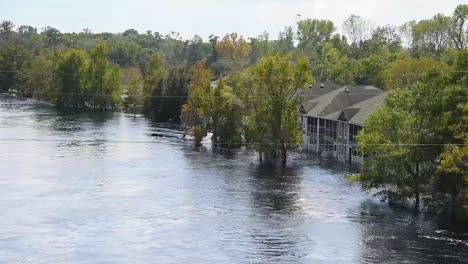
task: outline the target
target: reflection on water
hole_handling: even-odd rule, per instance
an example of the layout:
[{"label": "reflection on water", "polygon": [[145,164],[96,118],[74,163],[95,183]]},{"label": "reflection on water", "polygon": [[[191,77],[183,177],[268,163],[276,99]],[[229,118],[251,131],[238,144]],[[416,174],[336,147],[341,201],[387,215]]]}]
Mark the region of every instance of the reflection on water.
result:
[{"label": "reflection on water", "polygon": [[0,207],[2,211],[0,219],[0,258],[3,263],[320,263],[468,263],[468,234],[439,229],[433,221],[423,216],[393,209],[346,183],[346,177],[353,172],[346,167],[340,167],[333,163],[301,155],[295,155],[286,168],[260,168],[254,158],[242,150],[219,150],[207,145],[196,147],[190,142],[181,139],[182,132],[177,125],[153,123],[147,119],[120,114],[58,113],[47,106],[39,106],[33,102],[0,98],[0,138],[40,139],[52,141],[0,141]]}]

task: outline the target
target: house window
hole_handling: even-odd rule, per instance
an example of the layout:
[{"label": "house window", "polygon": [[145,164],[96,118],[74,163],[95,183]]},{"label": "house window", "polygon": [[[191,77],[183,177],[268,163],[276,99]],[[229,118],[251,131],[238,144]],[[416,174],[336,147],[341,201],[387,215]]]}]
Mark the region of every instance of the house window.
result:
[{"label": "house window", "polygon": [[340,144],[338,144],[338,155],[342,155],[342,145]]},{"label": "house window", "polygon": [[325,120],[325,133],[326,137],[336,139],[337,135],[337,122],[329,120]]},{"label": "house window", "polygon": [[343,134],[345,139],[347,139],[348,129],[346,124],[343,124]]},{"label": "house window", "polygon": [[309,117],[307,117],[307,132],[310,133],[317,133],[317,118]]},{"label": "house window", "polygon": [[352,142],[356,142],[356,137],[358,134],[361,129],[362,131],[362,127],[360,126],[354,125],[350,125],[350,141]]},{"label": "house window", "polygon": [[309,141],[310,143],[310,145],[317,145],[317,138],[315,137],[311,137]]}]

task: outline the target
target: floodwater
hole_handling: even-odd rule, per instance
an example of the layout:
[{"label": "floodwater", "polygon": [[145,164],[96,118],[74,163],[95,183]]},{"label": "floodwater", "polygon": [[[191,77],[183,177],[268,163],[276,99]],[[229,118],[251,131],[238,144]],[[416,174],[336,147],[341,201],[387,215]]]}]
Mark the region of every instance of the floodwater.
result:
[{"label": "floodwater", "polygon": [[285,169],[270,169],[260,168],[253,157],[244,151],[215,150],[208,144],[200,148],[195,148],[191,142],[180,139],[181,133],[173,126],[153,123],[148,119],[121,114],[59,113],[49,106],[0,96],[0,263],[425,263],[468,263],[468,233],[445,230],[430,218],[391,208],[358,188],[347,184],[346,179],[351,173],[347,167],[303,155],[294,155]]}]

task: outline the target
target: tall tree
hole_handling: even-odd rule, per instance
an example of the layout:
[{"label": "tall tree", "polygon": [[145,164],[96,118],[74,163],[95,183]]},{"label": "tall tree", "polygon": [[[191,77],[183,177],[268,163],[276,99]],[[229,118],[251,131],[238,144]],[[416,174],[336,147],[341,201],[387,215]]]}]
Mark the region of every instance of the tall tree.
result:
[{"label": "tall tree", "polygon": [[56,87],[55,91],[52,95],[51,101],[59,108],[82,108],[86,107],[86,99],[84,95],[85,92],[83,86],[83,77],[86,69],[85,68],[87,61],[85,51],[69,50],[59,54],[56,62],[57,66],[53,73],[56,77]]},{"label": "tall tree", "polygon": [[332,21],[326,20],[306,19],[298,22],[298,29],[297,36],[298,42],[298,47],[302,50],[309,56],[316,58],[321,57],[321,49],[325,43],[331,39],[335,30],[335,27]]},{"label": "tall tree", "polygon": [[451,196],[452,212],[453,214],[457,208],[464,208],[465,217],[468,213],[468,131],[468,103],[466,103],[466,95],[465,97],[465,103],[458,104],[458,111],[450,111],[451,120],[456,122],[449,124],[448,128],[453,134],[453,141],[446,145],[444,151],[441,155],[439,164],[437,168],[437,177],[435,181],[437,188],[440,192],[449,194]]},{"label": "tall tree", "polygon": [[218,41],[215,46],[218,57],[218,63],[221,63],[227,71],[238,70],[244,68],[249,65],[251,57],[251,53],[252,49],[251,47],[244,38],[236,33],[231,33],[224,36],[222,40]]},{"label": "tall tree", "polygon": [[413,20],[405,23],[398,28],[399,35],[400,35],[406,48],[411,49],[413,48],[414,40],[414,36],[413,29],[416,23],[417,22]]},{"label": "tall tree", "polygon": [[280,53],[286,54],[291,52],[294,48],[294,43],[295,35],[293,30],[291,26],[284,28],[284,31],[280,32],[278,36],[278,48],[277,48]]},{"label": "tall tree", "polygon": [[297,104],[293,95],[295,94],[307,84],[312,82],[312,78],[310,75],[310,66],[308,60],[304,58],[299,58],[295,64],[292,60],[290,56],[272,55],[263,59],[256,65],[252,69],[252,77],[254,85],[254,93],[250,95],[257,101],[253,106],[252,115],[247,117],[248,129],[247,134],[248,136],[247,141],[253,149],[259,152],[260,156],[264,157],[269,161],[281,158],[282,164],[286,164],[288,151],[301,141],[301,129],[298,123],[299,114],[297,108]]},{"label": "tall tree", "polygon": [[47,43],[50,49],[55,49],[59,43],[60,39],[62,35],[61,33],[58,29],[48,26],[42,29],[44,30],[40,33],[46,37]]},{"label": "tall tree", "polygon": [[122,71],[123,78],[124,96],[123,106],[124,110],[135,115],[142,112],[143,104],[144,100],[143,89],[143,78],[140,69],[133,67],[135,68],[127,68]]},{"label": "tall tree", "polygon": [[462,50],[467,47],[468,37],[468,4],[463,4],[465,5],[460,5],[456,8],[452,17],[449,29],[449,33],[451,38],[457,49]]},{"label": "tall tree", "polygon": [[0,23],[0,33],[7,33],[12,32],[15,26],[14,26],[13,22],[5,20]]},{"label": "tall tree", "polygon": [[422,20],[413,26],[413,30],[414,38],[413,36],[414,46],[417,55],[434,55],[439,56],[448,47],[450,38],[449,39],[449,34],[450,18],[441,14],[437,14],[431,19]]},{"label": "tall tree", "polygon": [[407,89],[398,89],[391,92],[386,104],[370,116],[366,127],[358,136],[358,142],[366,159],[362,171],[357,177],[363,188],[367,190],[382,188],[385,195],[390,201],[395,202],[408,198],[412,198],[417,207],[421,200],[421,195],[428,191],[428,186],[435,171],[435,162],[441,150],[439,145],[440,141],[437,131],[438,127],[442,122],[442,117],[433,114],[433,108],[441,104],[440,97],[436,96],[438,87],[419,83],[414,85]]},{"label": "tall tree", "polygon": [[204,60],[211,51],[209,45],[205,45],[205,43],[203,43],[203,39],[199,36],[195,35],[191,41],[189,41],[188,49],[187,62],[188,66],[190,67],[194,65],[199,61],[200,61]]},{"label": "tall tree", "polygon": [[90,57],[91,59],[87,66],[84,85],[85,83],[86,93],[94,95],[88,99],[91,107],[96,109],[107,110],[118,107],[120,103],[121,90],[120,75],[120,71],[118,67],[111,67],[108,59],[109,55],[109,50],[105,43],[99,43],[91,52]]},{"label": "tall tree", "polygon": [[190,129],[195,138],[196,143],[199,144],[207,132],[207,124],[209,121],[211,109],[210,108],[212,100],[212,91],[211,82],[214,74],[206,67],[206,65],[200,62],[191,68],[191,79],[188,88],[188,93],[189,97],[187,103],[182,108],[181,119],[186,127]]},{"label": "tall tree", "polygon": [[396,61],[391,64],[389,69],[386,72],[385,83],[386,89],[404,88],[416,83],[416,82],[421,81],[426,77],[425,72],[430,71],[436,73],[445,72],[450,68],[447,64],[428,58],[415,59],[411,58],[412,59],[401,59]]},{"label": "tall tree", "polygon": [[151,115],[157,119],[161,118],[162,112],[161,114],[162,103],[164,98],[161,97],[165,94],[164,85],[168,76],[168,73],[164,65],[164,62],[161,56],[157,53],[155,53],[150,60],[149,64],[144,80],[144,97],[145,97],[143,110],[145,114]]},{"label": "tall tree", "polygon": [[372,28],[369,21],[366,20],[360,16],[355,15],[351,15],[343,24],[343,29],[346,34],[349,41],[353,44],[358,47],[366,40],[369,39],[372,31]]}]

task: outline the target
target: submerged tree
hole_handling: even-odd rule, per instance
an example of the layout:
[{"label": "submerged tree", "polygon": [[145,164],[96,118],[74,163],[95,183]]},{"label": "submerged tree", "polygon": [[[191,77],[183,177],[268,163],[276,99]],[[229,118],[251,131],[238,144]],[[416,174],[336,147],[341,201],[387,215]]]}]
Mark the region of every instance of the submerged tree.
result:
[{"label": "submerged tree", "polygon": [[150,60],[149,64],[144,80],[144,98],[143,110],[145,114],[151,115],[157,119],[160,118],[163,99],[165,99],[161,97],[164,95],[164,85],[168,77],[168,73],[164,65],[164,62],[161,56],[157,53],[155,53]]},{"label": "submerged tree", "polygon": [[366,128],[358,135],[358,142],[363,154],[366,158],[362,172],[354,179],[360,182],[363,188],[367,190],[383,188],[383,192],[390,201],[394,202],[406,198],[413,198],[416,206],[419,206],[421,195],[427,191],[427,186],[434,172],[434,165],[441,147],[436,143],[441,141],[437,136],[438,124],[442,123],[441,118],[433,114],[433,108],[440,104],[440,99],[436,96],[427,96],[429,92],[433,92],[436,87],[431,88],[423,84],[416,84],[407,89],[399,89],[391,92],[385,106],[381,107],[369,117]]},{"label": "submerged tree", "polygon": [[101,43],[92,50],[90,55],[91,59],[86,68],[85,77],[85,85],[86,93],[92,95],[92,96],[87,97],[89,105],[92,109],[107,110],[119,107],[121,97],[120,69],[117,67],[111,67],[108,60],[109,50],[105,44]]},{"label": "submerged tree", "polygon": [[86,102],[84,94],[84,90],[82,85],[86,62],[86,54],[84,51],[70,50],[59,54],[56,68],[53,73],[56,77],[56,87],[55,92],[52,97],[52,102],[59,108],[86,108]]},{"label": "submerged tree", "polygon": [[144,99],[143,88],[143,79],[140,70],[137,68],[130,68],[127,73],[127,82],[125,88],[124,110],[129,112],[135,115],[141,112],[143,108]]},{"label": "submerged tree", "polygon": [[437,180],[436,178],[437,189],[443,192],[447,193],[451,196],[452,212],[453,214],[457,208],[464,208],[464,212],[465,216],[468,216],[468,136],[468,103],[458,105],[458,115],[455,113],[459,120],[448,127],[453,134],[453,141],[445,147],[444,152],[441,154],[440,163],[437,168]]},{"label": "submerged tree", "polygon": [[195,142],[199,144],[207,132],[207,127],[206,125],[209,120],[210,116],[212,96],[212,91],[211,82],[214,74],[208,69],[204,63],[199,62],[191,68],[191,79],[189,85],[188,93],[189,97],[187,103],[182,108],[181,119],[185,126],[190,129],[195,138]]},{"label": "submerged tree", "polygon": [[311,83],[312,79],[310,75],[310,67],[307,59],[301,58],[294,63],[290,56],[272,55],[261,60],[258,65],[253,66],[251,71],[254,90],[247,99],[253,99],[254,103],[252,104],[251,115],[246,117],[247,127],[247,143],[263,157],[268,161],[273,161],[280,157],[282,164],[286,164],[288,150],[295,148],[301,141],[301,130],[298,123],[299,115],[297,108],[297,103],[293,96],[307,84]]}]

